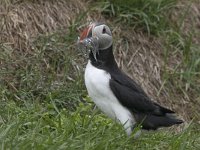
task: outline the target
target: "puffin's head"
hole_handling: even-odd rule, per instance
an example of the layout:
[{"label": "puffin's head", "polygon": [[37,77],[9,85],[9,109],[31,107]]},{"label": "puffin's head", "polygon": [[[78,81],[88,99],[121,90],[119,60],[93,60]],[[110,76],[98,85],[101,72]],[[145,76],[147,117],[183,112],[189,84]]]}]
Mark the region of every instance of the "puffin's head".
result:
[{"label": "puffin's head", "polygon": [[78,40],[78,45],[80,45],[86,49],[86,51],[91,52],[92,52],[96,60],[96,53],[97,53],[101,50],[105,50],[111,46],[112,44],[112,34],[108,26],[102,23],[92,23],[85,29],[84,29],[80,36],[80,38]]}]

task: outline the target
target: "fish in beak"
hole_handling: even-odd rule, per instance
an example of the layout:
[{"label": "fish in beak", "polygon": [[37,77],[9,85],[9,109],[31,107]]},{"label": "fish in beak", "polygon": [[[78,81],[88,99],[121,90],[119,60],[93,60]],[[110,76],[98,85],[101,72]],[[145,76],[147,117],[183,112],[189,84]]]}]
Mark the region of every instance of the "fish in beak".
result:
[{"label": "fish in beak", "polygon": [[97,56],[99,44],[98,43],[98,37],[95,36],[94,38],[92,35],[92,31],[95,26],[95,23],[90,24],[87,28],[84,29],[80,35],[80,37],[78,37],[77,46],[78,44],[78,49],[83,52],[84,56],[88,57],[87,58],[89,57],[89,53],[92,52],[93,55],[96,61],[97,61]]}]

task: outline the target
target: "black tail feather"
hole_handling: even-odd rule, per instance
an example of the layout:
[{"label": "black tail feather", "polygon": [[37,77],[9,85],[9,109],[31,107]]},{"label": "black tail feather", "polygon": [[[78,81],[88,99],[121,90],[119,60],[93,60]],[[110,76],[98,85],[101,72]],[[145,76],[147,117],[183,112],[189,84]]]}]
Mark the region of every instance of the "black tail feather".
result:
[{"label": "black tail feather", "polygon": [[161,127],[168,127],[176,124],[180,124],[184,122],[183,121],[174,117],[175,116],[167,115],[167,114],[164,116],[147,115],[142,114],[137,114],[136,116],[135,114],[136,121],[142,125],[142,129],[149,130],[155,130]]},{"label": "black tail feather", "polygon": [[171,114],[175,113],[175,112],[171,110],[160,105],[156,103],[153,104],[157,106],[158,106],[160,114],[164,114],[163,115],[167,113],[171,113]]}]

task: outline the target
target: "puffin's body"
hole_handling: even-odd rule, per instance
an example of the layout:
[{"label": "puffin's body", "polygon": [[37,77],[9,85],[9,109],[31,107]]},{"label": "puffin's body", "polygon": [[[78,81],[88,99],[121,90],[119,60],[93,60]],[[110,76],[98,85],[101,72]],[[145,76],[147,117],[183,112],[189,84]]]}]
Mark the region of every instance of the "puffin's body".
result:
[{"label": "puffin's body", "polygon": [[[179,124],[184,121],[177,119],[171,115],[175,112],[163,107],[156,103],[150,100],[150,99],[145,93],[140,86],[125,74],[119,69],[113,55],[112,46],[112,35],[110,29],[105,24],[99,23],[93,23],[86,29],[84,31],[80,39],[80,43],[84,43],[83,41],[86,39],[90,39],[89,42],[90,47],[89,48],[89,60],[85,72],[85,84],[89,95],[98,107],[100,109],[106,114],[113,119],[121,123],[124,127],[129,136],[132,132],[133,128],[138,124],[142,125],[142,129],[150,130],[154,130],[160,127],[167,127],[175,124]],[[97,44],[91,44],[93,38],[97,38]],[[93,50],[94,46],[98,50]],[[88,43],[85,43],[86,48]]]},{"label": "puffin's body", "polygon": [[91,61],[89,61],[86,68],[85,73],[85,83],[89,95],[95,103],[99,108],[100,109],[111,118],[117,121],[120,121],[121,125],[122,123],[126,129],[127,132],[130,136],[132,129],[132,125],[136,123],[131,113],[127,108],[120,104],[119,100],[116,97],[113,93],[110,87],[110,85],[111,75],[107,72],[102,69],[99,69],[95,67],[91,64]]}]

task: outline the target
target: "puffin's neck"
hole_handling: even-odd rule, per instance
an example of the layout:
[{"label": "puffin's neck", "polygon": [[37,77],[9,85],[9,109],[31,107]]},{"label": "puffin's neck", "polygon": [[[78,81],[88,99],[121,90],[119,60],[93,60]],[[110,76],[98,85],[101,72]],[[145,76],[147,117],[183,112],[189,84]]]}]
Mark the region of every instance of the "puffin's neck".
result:
[{"label": "puffin's neck", "polygon": [[92,65],[100,69],[104,69],[102,68],[107,69],[105,68],[109,69],[114,68],[112,69],[116,68],[114,69],[118,68],[117,64],[114,57],[112,49],[112,46],[110,46],[110,47],[104,50],[99,50],[99,52],[97,52],[97,59],[96,61],[91,51],[89,55],[90,62],[91,60]]}]

